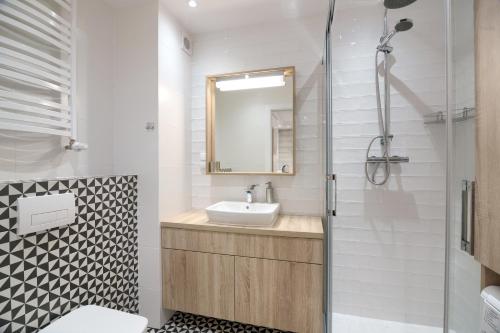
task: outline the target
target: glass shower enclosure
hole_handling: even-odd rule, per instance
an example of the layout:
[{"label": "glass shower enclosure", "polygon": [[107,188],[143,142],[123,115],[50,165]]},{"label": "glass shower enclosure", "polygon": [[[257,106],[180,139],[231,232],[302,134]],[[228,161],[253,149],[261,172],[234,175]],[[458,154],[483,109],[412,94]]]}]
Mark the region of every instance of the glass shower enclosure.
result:
[{"label": "glass shower enclosure", "polygon": [[[326,238],[325,331],[337,333],[432,333],[436,332],[479,333],[480,267],[473,257],[473,206],[475,146],[474,21],[473,0],[426,0],[408,1],[405,7],[387,5],[392,1],[362,0],[330,0],[325,43],[326,100],[325,111],[325,160],[326,188],[325,229]],[[390,141],[391,155],[381,159],[376,171],[380,180],[386,170],[383,162],[390,157],[409,156],[409,163],[392,163],[386,184],[376,185],[365,177],[365,161],[384,155],[385,149],[383,142],[374,144],[370,154],[365,153],[367,144],[375,136]],[[379,107],[385,108],[387,98],[377,105],[376,74],[382,87],[389,82],[389,133],[381,133]],[[409,31],[395,31],[388,44],[392,50],[386,57],[388,71],[386,75],[382,56],[375,62],[376,47],[384,43],[379,36],[392,33],[392,27],[409,21],[413,23]],[[384,17],[390,30],[384,30]]]}]

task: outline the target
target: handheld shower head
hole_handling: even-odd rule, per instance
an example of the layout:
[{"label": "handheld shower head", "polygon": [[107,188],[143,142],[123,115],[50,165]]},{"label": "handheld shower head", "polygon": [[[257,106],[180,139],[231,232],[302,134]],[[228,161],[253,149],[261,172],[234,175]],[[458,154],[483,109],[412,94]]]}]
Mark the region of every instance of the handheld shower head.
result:
[{"label": "handheld shower head", "polygon": [[384,6],[388,9],[397,9],[405,7],[415,2],[417,0],[384,0]]},{"label": "handheld shower head", "polygon": [[410,30],[413,26],[414,25],[412,20],[407,18],[403,19],[401,19],[395,26],[395,30],[398,32],[402,32]]},{"label": "handheld shower head", "polygon": [[379,47],[377,48],[380,50],[386,47],[389,42],[396,34],[400,32],[404,32],[410,30],[413,26],[414,25],[412,20],[410,19],[404,18],[406,19],[401,19],[395,26],[394,30],[393,30],[386,35],[381,38]]}]

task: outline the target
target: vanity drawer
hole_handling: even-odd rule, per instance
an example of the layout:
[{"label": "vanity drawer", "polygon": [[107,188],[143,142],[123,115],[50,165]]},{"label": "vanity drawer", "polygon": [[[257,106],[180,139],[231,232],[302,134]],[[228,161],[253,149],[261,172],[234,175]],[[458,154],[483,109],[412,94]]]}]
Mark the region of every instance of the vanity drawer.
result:
[{"label": "vanity drawer", "polygon": [[235,321],[261,326],[276,328],[281,330],[305,333],[321,333],[323,325],[323,272],[322,265],[299,263],[264,259],[235,257]]},{"label": "vanity drawer", "polygon": [[221,255],[177,250],[162,249],[163,303],[164,308],[229,320],[234,320],[234,256]]},{"label": "vanity drawer", "polygon": [[296,262],[323,264],[323,243],[322,239],[296,238],[277,236],[255,235],[220,232],[191,230],[187,229],[167,228],[162,228],[162,247],[168,249],[174,249],[248,257],[272,259]]}]

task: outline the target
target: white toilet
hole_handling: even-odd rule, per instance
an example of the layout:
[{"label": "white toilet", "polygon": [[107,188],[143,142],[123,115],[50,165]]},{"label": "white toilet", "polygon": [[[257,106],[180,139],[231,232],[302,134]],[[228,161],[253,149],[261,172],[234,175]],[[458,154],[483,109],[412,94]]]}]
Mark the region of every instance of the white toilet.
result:
[{"label": "white toilet", "polygon": [[65,315],[40,331],[38,333],[146,333],[148,321],[146,318],[136,315],[131,314],[94,305],[83,306]]},{"label": "white toilet", "polygon": [[482,300],[481,309],[481,333],[492,333],[499,332],[500,328],[500,286],[487,286],[481,293]]}]

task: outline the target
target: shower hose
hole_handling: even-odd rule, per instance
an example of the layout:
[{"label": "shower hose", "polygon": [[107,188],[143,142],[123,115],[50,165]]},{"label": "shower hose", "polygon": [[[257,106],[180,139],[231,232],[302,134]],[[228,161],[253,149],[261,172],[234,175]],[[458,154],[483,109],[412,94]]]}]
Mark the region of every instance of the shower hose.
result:
[{"label": "shower hose", "polygon": [[[374,137],[370,142],[366,151],[365,174],[367,179],[371,184],[378,185],[384,185],[389,179],[391,171],[390,161],[389,140],[390,139],[386,130],[386,126],[382,110],[380,87],[380,81],[378,71],[378,56],[381,51],[377,49],[375,56],[375,75],[376,95],[378,115],[379,130],[381,135]],[[377,162],[375,165],[370,175],[369,166],[369,159],[372,146],[378,140],[380,139],[383,159],[384,157],[386,162]],[[380,182],[375,179],[381,164],[384,164],[384,177]],[[390,109],[390,104],[385,107]],[[389,80],[386,76],[384,80]],[[385,62],[383,66],[386,66]]]}]

